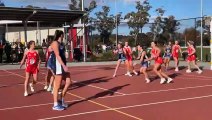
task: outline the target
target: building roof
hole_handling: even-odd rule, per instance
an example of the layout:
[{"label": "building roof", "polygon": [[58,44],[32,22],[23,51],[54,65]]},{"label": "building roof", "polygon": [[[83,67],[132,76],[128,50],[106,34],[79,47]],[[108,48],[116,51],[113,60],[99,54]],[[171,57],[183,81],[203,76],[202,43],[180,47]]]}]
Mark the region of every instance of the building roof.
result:
[{"label": "building roof", "polygon": [[18,20],[23,21],[29,18],[28,21],[42,21],[46,22],[50,21],[59,22],[73,22],[83,16],[86,12],[82,11],[63,10],[59,10],[43,9],[24,8],[20,8],[6,7],[0,7],[0,20]]}]

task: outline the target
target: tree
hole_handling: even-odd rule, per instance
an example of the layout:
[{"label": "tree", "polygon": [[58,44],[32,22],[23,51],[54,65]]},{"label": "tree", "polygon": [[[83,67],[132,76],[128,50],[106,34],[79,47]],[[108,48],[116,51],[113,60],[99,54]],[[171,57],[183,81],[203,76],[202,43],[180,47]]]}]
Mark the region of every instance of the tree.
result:
[{"label": "tree", "polygon": [[0,0],[0,7],[5,7],[5,4]]},{"label": "tree", "polygon": [[72,10],[80,10],[81,7],[78,6],[78,2],[75,0],[71,0],[71,4],[69,4],[69,9]]},{"label": "tree", "polygon": [[[95,13],[96,17],[94,20],[94,24],[96,28],[100,33],[100,37],[104,44],[107,43],[105,44],[109,43],[109,37],[112,33],[115,28],[115,16],[113,15],[109,15],[110,9],[108,6],[102,6],[102,10],[104,11],[100,11]],[[119,15],[118,16],[122,16],[120,15]],[[117,17],[119,18],[121,17]],[[119,19],[118,21],[120,21]]]},{"label": "tree", "polygon": [[[40,7],[31,5],[27,5],[25,8],[38,9],[42,8]],[[44,9],[45,9],[45,8],[44,7]]]},{"label": "tree", "polygon": [[151,8],[150,4],[149,4],[148,0],[144,0],[142,4],[140,1],[137,1],[136,3],[136,7],[137,11],[135,12],[131,12],[126,15],[124,19],[127,19],[128,21],[127,23],[130,29],[131,28],[133,29],[130,31],[130,35],[134,36],[135,42],[136,45],[137,43],[138,34],[141,32],[142,34],[142,29],[145,24],[149,22],[149,20],[150,14],[148,13]]},{"label": "tree", "polygon": [[164,18],[162,29],[163,29],[163,33],[161,34],[168,34],[169,36],[170,37],[166,39],[170,40],[174,40],[174,36],[173,36],[175,33],[179,28],[177,27],[181,24],[176,20],[175,21],[175,17],[172,15],[166,18]]},{"label": "tree", "polygon": [[162,29],[163,16],[165,12],[166,11],[161,8],[158,8],[155,10],[157,14],[158,15],[154,21],[155,22],[151,25],[153,26],[150,26],[151,31],[154,35],[153,41],[155,41],[158,34],[161,33]]},{"label": "tree", "polygon": [[183,33],[185,38],[185,40],[186,42],[192,40],[190,41],[194,41],[195,44],[198,44],[199,43],[196,39],[197,36],[195,36],[200,34],[199,31],[198,32],[195,28],[191,27],[192,28],[186,28]]}]

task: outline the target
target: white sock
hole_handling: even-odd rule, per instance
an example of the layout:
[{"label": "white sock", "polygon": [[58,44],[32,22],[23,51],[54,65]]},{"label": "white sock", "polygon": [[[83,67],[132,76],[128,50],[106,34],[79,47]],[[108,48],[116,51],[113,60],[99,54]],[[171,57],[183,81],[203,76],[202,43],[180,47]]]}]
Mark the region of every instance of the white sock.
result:
[{"label": "white sock", "polygon": [[64,98],[61,98],[61,102],[64,103]]},{"label": "white sock", "polygon": [[58,102],[54,102],[54,106],[57,106],[58,104]]}]

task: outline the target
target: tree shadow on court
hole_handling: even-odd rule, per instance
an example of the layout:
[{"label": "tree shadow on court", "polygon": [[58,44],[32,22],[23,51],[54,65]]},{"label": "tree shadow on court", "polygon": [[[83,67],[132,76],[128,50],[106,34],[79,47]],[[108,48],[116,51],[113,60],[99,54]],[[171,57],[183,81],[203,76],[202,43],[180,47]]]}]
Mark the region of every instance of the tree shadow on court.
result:
[{"label": "tree shadow on court", "polygon": [[24,85],[22,81],[21,83],[19,83],[8,85],[0,85],[0,88],[13,87],[19,85]]},{"label": "tree shadow on court", "polygon": [[71,86],[71,90],[78,89],[79,88],[93,84],[103,83],[107,82],[112,78],[102,77],[98,77],[100,78],[96,78],[88,80],[77,82],[72,84]]},{"label": "tree shadow on court", "polygon": [[[179,66],[179,68],[178,66],[179,70],[183,70],[187,67],[183,66]],[[167,70],[175,70],[175,67],[172,67]]]},{"label": "tree shadow on court", "polygon": [[[174,79],[175,78],[180,75],[182,74],[180,73],[173,73],[168,75],[169,77]],[[160,80],[160,77],[159,76],[155,76],[150,78],[151,82],[158,80]]]},{"label": "tree shadow on court", "polygon": [[101,67],[97,69],[106,70],[114,70],[116,68],[112,67]]},{"label": "tree shadow on court", "polygon": [[130,85],[131,84],[126,84],[124,85],[115,87],[102,92],[98,93],[93,96],[89,97],[88,98],[77,101],[70,104],[69,103],[69,107],[79,103],[87,101],[92,100],[103,97],[108,96],[112,96],[117,92],[125,87]]}]

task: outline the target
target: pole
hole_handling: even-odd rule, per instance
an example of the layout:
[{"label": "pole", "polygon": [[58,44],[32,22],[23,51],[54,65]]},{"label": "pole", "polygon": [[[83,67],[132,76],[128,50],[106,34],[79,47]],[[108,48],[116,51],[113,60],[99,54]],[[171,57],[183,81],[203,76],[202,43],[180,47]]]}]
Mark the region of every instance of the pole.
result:
[{"label": "pole", "polygon": [[116,14],[115,12],[116,16],[116,19],[115,17],[116,20],[115,19],[116,22],[116,47],[118,44],[118,24],[117,11],[117,0],[115,0],[115,10]]},{"label": "pole", "polygon": [[211,58],[211,71],[212,69],[212,18],[211,16],[210,27],[210,34],[211,38],[210,41],[210,52],[211,56],[210,54]]},{"label": "pole", "polygon": [[[86,62],[86,43],[85,36],[86,38],[85,31],[85,21],[81,20],[81,23],[83,23],[83,51],[84,57],[83,61]],[[82,11],[84,11],[84,0],[82,0]]]},{"label": "pole", "polygon": [[25,41],[25,45],[27,45],[27,21],[23,21],[24,27],[24,31]]},{"label": "pole", "polygon": [[201,0],[201,61],[203,61],[203,0]]},{"label": "pole", "polygon": [[6,24],[6,40],[9,41],[8,38],[8,24]]}]

